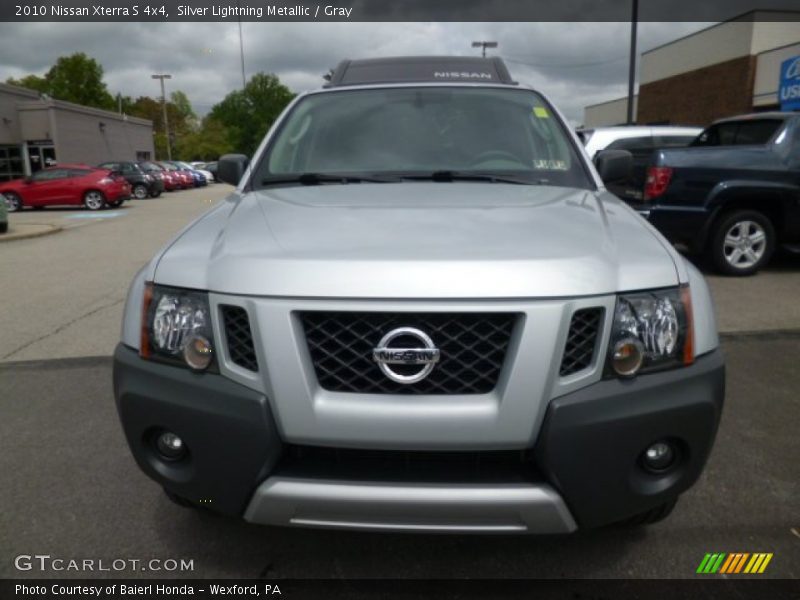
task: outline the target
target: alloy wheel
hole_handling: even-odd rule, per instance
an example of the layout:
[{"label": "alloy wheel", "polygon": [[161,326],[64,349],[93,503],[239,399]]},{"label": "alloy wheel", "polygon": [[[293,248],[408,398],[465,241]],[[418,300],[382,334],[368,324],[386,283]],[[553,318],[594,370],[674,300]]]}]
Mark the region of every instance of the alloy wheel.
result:
[{"label": "alloy wheel", "polygon": [[94,191],[88,192],[85,196],[85,204],[88,209],[93,210],[98,210],[104,207],[105,201],[103,195],[99,192]]},{"label": "alloy wheel", "polygon": [[723,250],[726,261],[733,267],[737,269],[747,269],[758,263],[765,253],[767,245],[767,239],[766,232],[760,224],[751,220],[742,220],[734,223],[725,234]]}]

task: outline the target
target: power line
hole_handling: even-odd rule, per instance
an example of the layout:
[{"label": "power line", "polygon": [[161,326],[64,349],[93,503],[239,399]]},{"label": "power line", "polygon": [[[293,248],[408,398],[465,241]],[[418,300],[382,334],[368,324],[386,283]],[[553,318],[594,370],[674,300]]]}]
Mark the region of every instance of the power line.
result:
[{"label": "power line", "polygon": [[541,68],[581,68],[604,65],[622,61],[627,59],[627,56],[622,56],[611,59],[606,59],[599,61],[580,63],[563,63],[559,64],[553,63],[536,63],[519,60],[508,56],[501,57],[506,61],[527,66]]}]

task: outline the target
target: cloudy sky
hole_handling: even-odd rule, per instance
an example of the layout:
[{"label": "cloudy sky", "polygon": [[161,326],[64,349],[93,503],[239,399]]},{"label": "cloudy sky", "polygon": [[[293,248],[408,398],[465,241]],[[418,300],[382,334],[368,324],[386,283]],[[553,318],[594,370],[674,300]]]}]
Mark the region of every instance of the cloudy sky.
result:
[{"label": "cloudy sky", "polygon": [[[630,27],[629,23],[243,23],[246,73],[274,72],[296,93],[320,86],[321,76],[340,59],[397,55],[476,54],[470,45],[473,40],[497,40],[501,46],[492,53],[504,57],[514,77],[547,93],[575,124],[582,123],[584,106],[626,95],[627,89],[627,62]],[[202,115],[229,92],[241,86],[238,27],[236,21],[208,23],[0,23],[0,80],[45,72],[59,56],[83,51],[102,63],[111,93],[159,96],[158,82],[149,77],[157,71],[173,74],[167,91],[179,89],[187,93],[197,112]],[[706,27],[710,23],[641,23],[639,27],[639,52]]]}]

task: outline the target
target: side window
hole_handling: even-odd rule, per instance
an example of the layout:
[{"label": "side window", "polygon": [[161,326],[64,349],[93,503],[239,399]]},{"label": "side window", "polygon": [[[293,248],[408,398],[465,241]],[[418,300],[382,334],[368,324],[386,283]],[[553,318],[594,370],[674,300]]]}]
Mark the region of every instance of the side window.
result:
[{"label": "side window", "polygon": [[722,146],[734,144],[738,124],[735,122],[730,122],[711,126],[705,130],[692,142],[691,146]]},{"label": "side window", "polygon": [[69,176],[72,177],[80,177],[85,176],[91,173],[91,171],[90,170],[82,169],[73,169],[69,170]]},{"label": "side window", "polygon": [[744,121],[740,122],[735,140],[735,145],[764,145],[768,143],[783,123],[781,119],[758,119],[760,120]]},{"label": "side window", "polygon": [[38,182],[53,181],[53,180],[66,178],[68,175],[68,171],[64,169],[48,169],[37,172],[33,175],[32,180]]}]

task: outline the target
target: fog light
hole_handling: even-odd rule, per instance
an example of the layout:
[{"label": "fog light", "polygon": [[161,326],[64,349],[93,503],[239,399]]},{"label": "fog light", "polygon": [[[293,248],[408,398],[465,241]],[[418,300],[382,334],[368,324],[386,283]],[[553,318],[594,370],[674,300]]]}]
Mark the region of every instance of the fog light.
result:
[{"label": "fog light", "polygon": [[632,338],[627,338],[617,342],[614,346],[612,358],[612,367],[617,374],[622,377],[634,377],[641,367],[644,359],[644,348],[642,344],[639,340]]},{"label": "fog light", "polygon": [[184,456],[186,452],[186,449],[182,439],[172,432],[163,432],[158,437],[156,441],[157,450],[164,459],[173,461],[178,460]]},{"label": "fog light", "polygon": [[672,445],[666,442],[657,442],[646,448],[643,458],[643,462],[646,467],[653,471],[663,471],[669,468],[674,463],[676,453]]},{"label": "fog light", "polygon": [[213,352],[211,342],[203,336],[197,335],[193,335],[187,341],[183,348],[183,357],[188,366],[196,370],[204,370],[210,365]]}]

